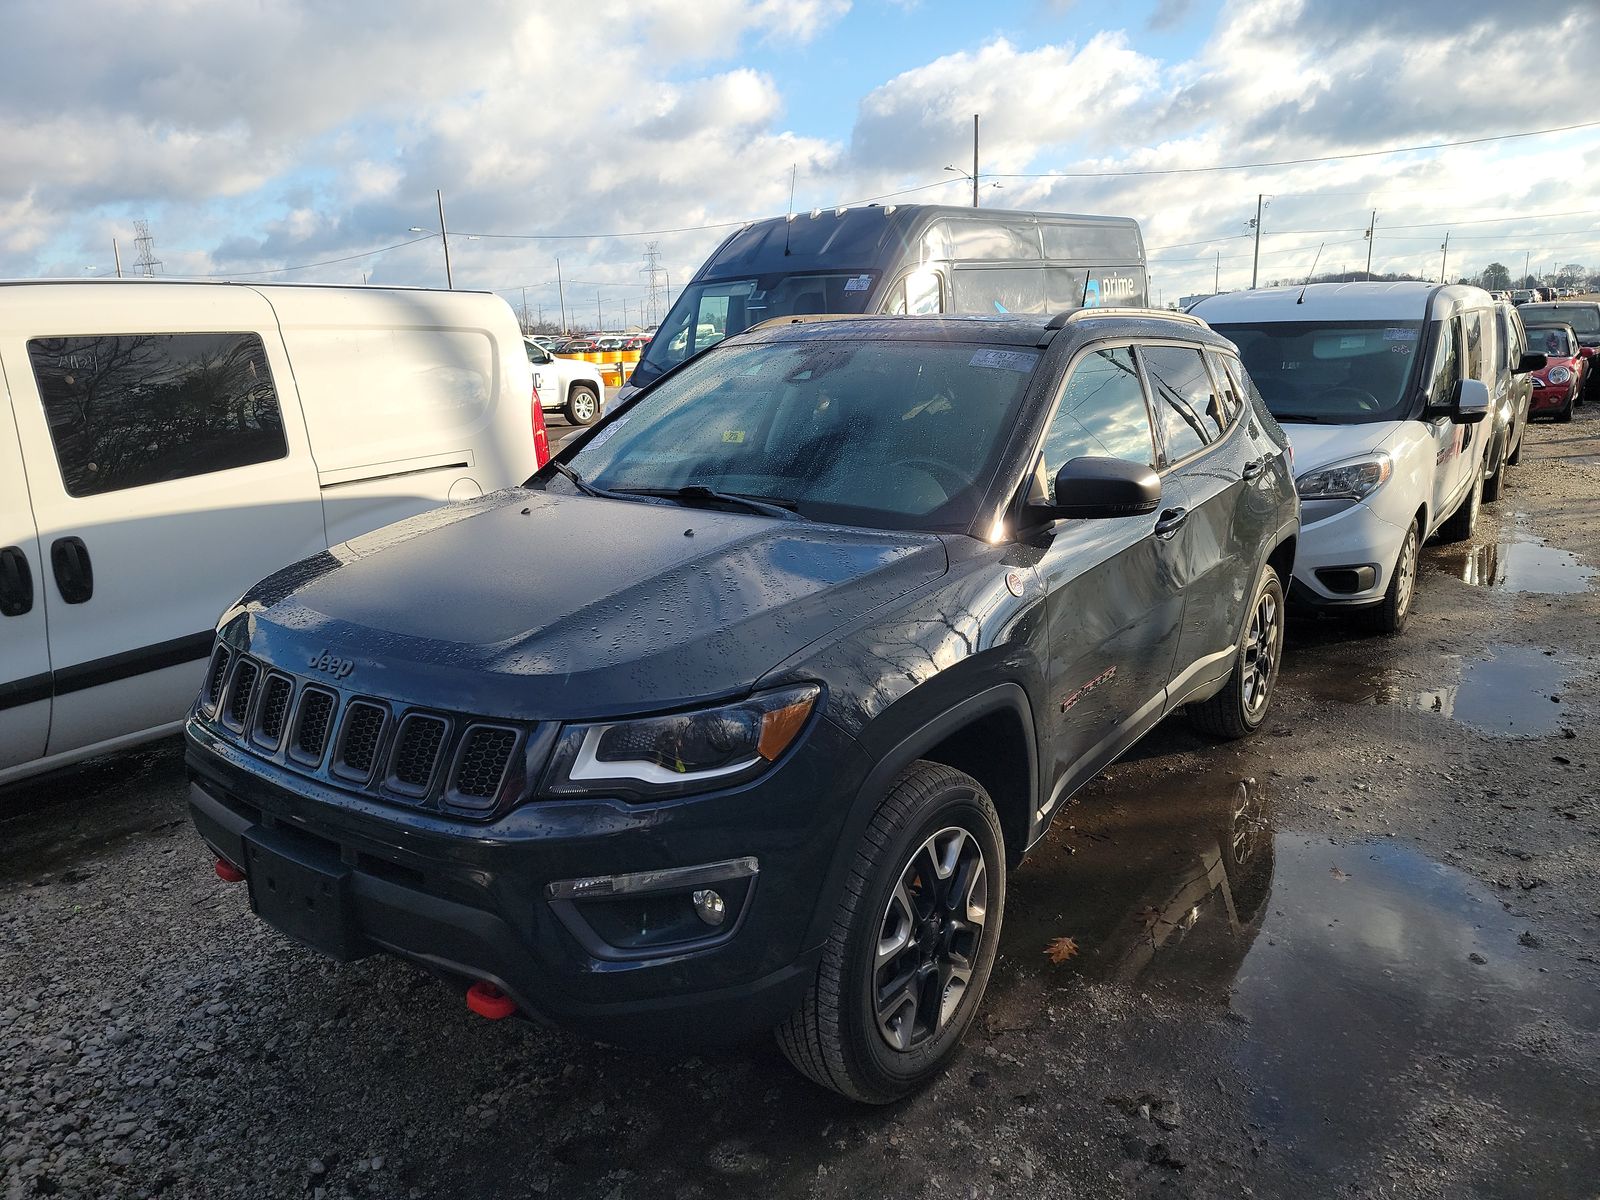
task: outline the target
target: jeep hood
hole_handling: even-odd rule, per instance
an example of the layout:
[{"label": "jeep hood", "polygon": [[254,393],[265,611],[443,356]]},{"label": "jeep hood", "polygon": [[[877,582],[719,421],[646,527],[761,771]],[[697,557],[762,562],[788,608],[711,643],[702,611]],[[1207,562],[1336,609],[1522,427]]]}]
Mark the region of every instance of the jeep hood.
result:
[{"label": "jeep hood", "polygon": [[764,673],[819,638],[943,575],[949,567],[944,545],[936,535],[862,530],[673,504],[619,501],[512,489],[463,506],[450,506],[350,542],[287,569],[254,588],[223,621],[226,639],[301,677],[317,677],[317,661],[343,660],[354,668],[335,684],[352,692],[469,713],[532,720],[579,719],[641,712],[745,692]]}]

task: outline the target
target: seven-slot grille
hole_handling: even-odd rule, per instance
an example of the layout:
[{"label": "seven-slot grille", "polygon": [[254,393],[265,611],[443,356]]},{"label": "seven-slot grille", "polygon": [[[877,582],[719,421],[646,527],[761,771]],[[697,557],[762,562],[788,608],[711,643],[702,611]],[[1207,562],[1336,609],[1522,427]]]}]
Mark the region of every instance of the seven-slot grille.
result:
[{"label": "seven-slot grille", "polygon": [[449,715],[414,711],[392,719],[387,703],[356,695],[343,700],[333,688],[295,679],[220,644],[213,652],[204,686],[203,704],[218,720],[261,753],[283,756],[295,769],[330,774],[345,784],[420,802],[432,797],[456,808],[485,812],[496,806],[523,733],[516,727],[469,722]]}]

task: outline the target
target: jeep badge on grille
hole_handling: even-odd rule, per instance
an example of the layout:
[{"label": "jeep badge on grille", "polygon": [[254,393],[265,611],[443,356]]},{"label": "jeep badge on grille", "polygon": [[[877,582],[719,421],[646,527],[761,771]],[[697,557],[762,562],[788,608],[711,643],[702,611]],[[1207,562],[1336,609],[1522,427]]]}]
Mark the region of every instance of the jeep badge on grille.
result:
[{"label": "jeep badge on grille", "polygon": [[308,666],[312,669],[328,673],[336,679],[343,680],[353,673],[356,664],[351,660],[331,655],[328,651],[324,650],[320,654],[314,655],[308,660]]}]

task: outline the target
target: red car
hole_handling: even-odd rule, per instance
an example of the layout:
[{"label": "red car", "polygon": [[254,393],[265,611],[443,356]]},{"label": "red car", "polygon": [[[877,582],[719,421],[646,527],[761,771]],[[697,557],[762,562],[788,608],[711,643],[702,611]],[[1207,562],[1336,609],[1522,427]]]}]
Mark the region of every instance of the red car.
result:
[{"label": "red car", "polygon": [[1528,352],[1547,355],[1547,366],[1532,374],[1533,390],[1529,411],[1529,418],[1548,416],[1559,422],[1571,422],[1574,406],[1581,403],[1586,373],[1590,360],[1582,356],[1576,335],[1569,325],[1531,325],[1527,328]]}]

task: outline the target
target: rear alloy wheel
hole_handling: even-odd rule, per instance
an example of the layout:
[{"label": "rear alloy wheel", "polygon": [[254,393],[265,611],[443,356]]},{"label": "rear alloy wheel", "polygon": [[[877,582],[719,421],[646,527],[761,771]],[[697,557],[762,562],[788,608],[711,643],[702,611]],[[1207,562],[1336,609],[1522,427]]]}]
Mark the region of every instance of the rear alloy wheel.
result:
[{"label": "rear alloy wheel", "polygon": [[1414,595],[1421,538],[1418,524],[1414,522],[1408,531],[1397,556],[1383,600],[1379,604],[1361,611],[1359,615],[1362,624],[1378,634],[1395,635],[1402,631],[1410,614]]},{"label": "rear alloy wheel", "polygon": [[1282,583],[1269,565],[1258,582],[1250,615],[1236,655],[1234,668],[1222,690],[1211,698],[1187,708],[1192,722],[1202,730],[1220,738],[1236,739],[1254,732],[1265,719],[1280,667],[1284,636],[1284,599]]},{"label": "rear alloy wheel", "polygon": [[576,384],[570,390],[563,409],[566,419],[574,425],[585,426],[592,424],[600,414],[600,406],[598,396],[588,385]]},{"label": "rear alloy wheel", "polygon": [[943,765],[919,760],[900,773],[863,834],[815,978],[800,1008],[775,1031],[780,1048],[798,1070],[824,1087],[864,1103],[891,1103],[914,1091],[947,1066],[977,1011],[996,955],[1005,896],[1006,866],[998,815],[985,789],[969,775]]}]

